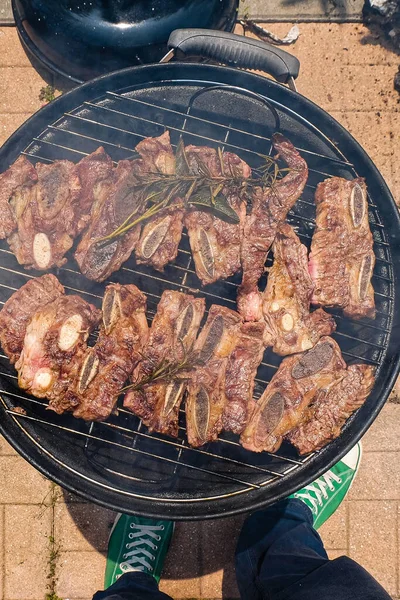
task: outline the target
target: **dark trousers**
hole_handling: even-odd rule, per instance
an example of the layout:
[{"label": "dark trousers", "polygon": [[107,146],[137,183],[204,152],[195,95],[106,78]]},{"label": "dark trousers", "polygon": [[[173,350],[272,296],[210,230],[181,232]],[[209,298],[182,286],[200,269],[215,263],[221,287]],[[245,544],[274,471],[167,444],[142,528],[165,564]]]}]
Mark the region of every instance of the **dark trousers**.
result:
[{"label": "dark trousers", "polygon": [[[242,600],[390,600],[390,596],[366,570],[349,558],[343,557],[330,561],[327,556],[321,538],[312,526],[313,521],[311,512],[302,501],[294,499],[282,501],[264,510],[254,513],[246,520],[240,535],[236,552],[236,576]],[[171,600],[169,596],[159,591],[156,581],[152,576],[138,572],[124,574],[116,583],[106,590],[95,594],[93,600]]]}]

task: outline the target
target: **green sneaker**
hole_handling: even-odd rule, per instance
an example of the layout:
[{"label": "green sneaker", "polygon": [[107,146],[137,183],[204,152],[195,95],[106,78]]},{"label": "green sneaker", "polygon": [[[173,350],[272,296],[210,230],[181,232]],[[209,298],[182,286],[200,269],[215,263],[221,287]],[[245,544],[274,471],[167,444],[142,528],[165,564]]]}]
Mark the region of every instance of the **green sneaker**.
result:
[{"label": "green sneaker", "polygon": [[165,559],[172,537],[174,526],[174,522],[149,519],[123,514],[118,514],[110,534],[104,583],[105,589],[117,581],[122,574],[132,571],[141,571],[150,574],[159,582]]},{"label": "green sneaker", "polygon": [[352,484],[358,470],[362,453],[361,443],[359,442],[337,463],[329,470],[313,482],[288,497],[295,498],[302,500],[311,510],[314,518],[314,526],[316,530],[334,513],[344,499]]}]

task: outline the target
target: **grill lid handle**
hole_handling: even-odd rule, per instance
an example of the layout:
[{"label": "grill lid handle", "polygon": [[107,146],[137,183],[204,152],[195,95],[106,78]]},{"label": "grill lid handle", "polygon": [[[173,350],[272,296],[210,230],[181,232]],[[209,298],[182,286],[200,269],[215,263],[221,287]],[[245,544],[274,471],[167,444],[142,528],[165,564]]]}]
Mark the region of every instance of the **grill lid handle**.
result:
[{"label": "grill lid handle", "polygon": [[203,57],[212,59],[234,67],[261,70],[269,74],[282,83],[289,83],[298,76],[300,65],[299,61],[295,56],[264,42],[232,33],[203,29],[179,29],[172,32],[168,41],[169,52],[161,62],[165,62],[171,58],[174,50],[179,50],[186,55]]}]

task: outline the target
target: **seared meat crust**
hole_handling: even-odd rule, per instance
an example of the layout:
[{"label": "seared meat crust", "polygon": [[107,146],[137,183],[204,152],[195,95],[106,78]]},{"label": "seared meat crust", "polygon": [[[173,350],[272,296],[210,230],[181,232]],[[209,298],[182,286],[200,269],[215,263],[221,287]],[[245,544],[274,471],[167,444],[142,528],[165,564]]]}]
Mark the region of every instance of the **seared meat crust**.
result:
[{"label": "seared meat crust", "polygon": [[[132,378],[133,383],[141,381],[147,377],[165,360],[175,363],[183,360],[192,349],[205,309],[205,301],[180,292],[167,290],[163,293],[153,320],[147,345],[143,352],[143,359]],[[186,383],[184,379],[170,383],[159,381],[146,385],[143,389],[126,393],[123,406],[135,413],[151,431],[156,431],[176,437],[178,433],[178,419],[180,406],[186,389]]]},{"label": "seared meat crust", "polygon": [[274,240],[278,226],[283,223],[289,211],[300,196],[305,186],[308,175],[307,164],[290,142],[280,134],[274,134],[273,139],[273,146],[281,158],[286,162],[290,169],[288,174],[281,179],[276,181],[273,186],[265,189],[255,187],[251,214],[245,217],[244,234],[241,247],[241,260],[243,271],[242,281],[238,294],[238,311],[246,321],[256,321],[262,319],[262,302],[261,295],[258,289],[258,282],[264,271],[264,267],[268,252]]},{"label": "seared meat crust", "polygon": [[18,360],[22,351],[27,325],[36,312],[59,297],[64,294],[64,288],[53,274],[47,274],[40,277],[31,279],[12,295],[7,301],[0,312],[0,341],[3,349],[13,365]]},{"label": "seared meat crust", "polygon": [[263,311],[266,327],[264,340],[266,346],[272,346],[275,353],[283,356],[304,351],[313,347],[320,337],[331,334],[336,328],[333,318],[321,309],[309,314],[310,302],[314,285],[308,270],[307,248],[302,244],[290,224],[285,223],[279,226],[273,246],[274,258],[273,266],[269,271],[266,289],[263,295]]},{"label": "seared meat crust", "polygon": [[6,239],[17,227],[17,221],[15,213],[12,206],[12,198],[14,193],[22,186],[31,187],[37,180],[37,174],[35,169],[25,156],[20,156],[9,169],[0,175],[0,239]]},{"label": "seared meat crust", "polygon": [[316,227],[312,240],[309,267],[315,286],[312,303],[322,306],[341,307],[346,316],[354,318],[375,317],[374,291],[371,282],[375,261],[372,235],[369,227],[366,184],[361,177],[350,181],[338,177],[334,177],[319,184],[315,196],[317,207]]}]

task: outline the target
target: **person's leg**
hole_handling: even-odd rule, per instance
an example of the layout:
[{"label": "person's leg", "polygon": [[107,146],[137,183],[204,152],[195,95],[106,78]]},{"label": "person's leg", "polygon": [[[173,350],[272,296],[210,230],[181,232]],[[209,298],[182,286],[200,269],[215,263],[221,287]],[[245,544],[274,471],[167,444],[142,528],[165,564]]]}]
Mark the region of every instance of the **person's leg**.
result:
[{"label": "person's leg", "polygon": [[352,560],[345,556],[330,562],[324,549],[322,541],[314,526],[320,526],[335,510],[348,491],[358,468],[361,451],[358,444],[348,455],[323,476],[290,498],[252,515],[246,520],[239,538],[236,556],[236,570],[238,585],[242,599],[251,600],[315,600],[316,596],[328,600],[386,600],[390,597],[369,574]]},{"label": "person's leg", "polygon": [[104,591],[99,591],[93,596],[93,600],[173,600],[157,588],[172,535],[174,526],[173,522],[147,519],[123,514],[117,517],[110,535],[105,576]]}]

